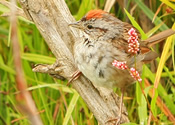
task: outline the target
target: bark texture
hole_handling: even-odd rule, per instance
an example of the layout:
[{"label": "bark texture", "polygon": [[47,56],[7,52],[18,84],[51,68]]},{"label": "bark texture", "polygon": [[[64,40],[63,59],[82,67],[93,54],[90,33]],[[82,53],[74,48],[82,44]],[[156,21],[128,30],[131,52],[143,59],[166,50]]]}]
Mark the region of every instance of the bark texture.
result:
[{"label": "bark texture", "polygon": [[[57,59],[54,65],[39,65],[32,70],[38,72],[51,74],[56,77],[62,79],[66,79],[68,80],[72,77],[70,77],[77,69],[74,62],[73,55],[73,47],[75,42],[79,35],[78,31],[69,27],[68,28],[68,24],[75,21],[70,12],[64,0],[19,0],[25,14],[29,20],[33,21],[46,41],[51,50]],[[114,122],[106,122],[111,119],[117,118],[119,111],[119,106],[120,98],[114,93],[110,90],[103,88],[98,88],[94,87],[88,79],[83,76],[72,82],[73,88],[77,91],[87,104],[89,108],[92,112],[101,125],[110,125]],[[124,106],[123,107],[122,123],[129,122],[126,110]]]}]

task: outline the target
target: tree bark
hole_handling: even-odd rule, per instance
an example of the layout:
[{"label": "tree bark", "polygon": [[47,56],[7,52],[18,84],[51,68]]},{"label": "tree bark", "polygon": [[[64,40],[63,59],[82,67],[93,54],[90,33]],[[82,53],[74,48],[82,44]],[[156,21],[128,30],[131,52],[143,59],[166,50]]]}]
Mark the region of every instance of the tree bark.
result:
[{"label": "tree bark", "polygon": [[[33,69],[36,72],[48,73],[59,77],[60,78],[66,78],[68,81],[71,77],[70,76],[77,70],[76,66],[74,62],[73,53],[73,47],[75,42],[79,35],[78,31],[69,27],[68,28],[68,24],[75,21],[70,12],[64,0],[19,0],[24,12],[28,19],[34,22],[37,27],[47,43],[53,53],[57,59],[56,63],[52,65],[39,65]],[[103,125],[110,124],[108,125],[114,124],[111,122],[106,122],[111,119],[117,118],[119,111],[119,106],[120,100],[118,96],[110,90],[103,88],[98,88],[94,87],[89,80],[82,75],[76,80],[72,82],[73,88],[77,91],[87,104],[87,105],[94,115],[100,124]],[[123,104],[122,123],[129,122],[127,114],[126,109]]]}]

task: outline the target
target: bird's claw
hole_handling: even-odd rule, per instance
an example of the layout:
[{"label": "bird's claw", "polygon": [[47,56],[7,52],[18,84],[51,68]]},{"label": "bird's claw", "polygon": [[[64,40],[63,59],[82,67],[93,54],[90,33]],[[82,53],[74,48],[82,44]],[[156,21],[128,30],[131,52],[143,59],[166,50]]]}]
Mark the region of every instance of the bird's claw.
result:
[{"label": "bird's claw", "polygon": [[120,125],[121,123],[121,114],[116,118],[110,119],[105,123],[114,122],[115,122],[114,125]]},{"label": "bird's claw", "polygon": [[76,78],[80,78],[79,77],[82,73],[78,70],[76,71],[75,71],[71,77],[72,78],[68,81],[67,86],[69,86],[72,81],[78,79]]}]

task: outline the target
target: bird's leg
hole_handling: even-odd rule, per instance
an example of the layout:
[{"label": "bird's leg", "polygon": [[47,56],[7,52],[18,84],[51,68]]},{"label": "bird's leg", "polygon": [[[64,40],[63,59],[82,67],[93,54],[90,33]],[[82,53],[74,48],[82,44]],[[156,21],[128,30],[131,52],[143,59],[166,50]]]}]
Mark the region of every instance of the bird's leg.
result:
[{"label": "bird's leg", "polygon": [[69,86],[72,81],[78,79],[76,78],[80,78],[78,77],[83,73],[78,70],[76,71],[75,71],[71,77],[72,78],[68,81],[67,85]]},{"label": "bird's leg", "polygon": [[121,95],[120,99],[119,112],[119,116],[118,114],[117,118],[111,119],[106,122],[106,123],[109,122],[116,121],[115,124],[116,125],[120,125],[121,120],[122,116],[122,113],[123,101],[125,89],[123,88],[121,88]]},{"label": "bird's leg", "polygon": [[116,125],[120,125],[121,120],[122,116],[122,113],[123,101],[125,89],[123,88],[121,88],[121,94],[120,101],[119,114],[116,124]]}]

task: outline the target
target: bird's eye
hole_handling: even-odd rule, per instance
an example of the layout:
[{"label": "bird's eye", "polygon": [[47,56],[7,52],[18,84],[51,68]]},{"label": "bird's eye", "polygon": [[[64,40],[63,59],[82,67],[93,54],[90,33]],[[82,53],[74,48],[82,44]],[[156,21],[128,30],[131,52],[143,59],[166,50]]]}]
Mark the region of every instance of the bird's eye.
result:
[{"label": "bird's eye", "polygon": [[88,29],[92,29],[94,27],[92,25],[88,25],[87,27]]}]

